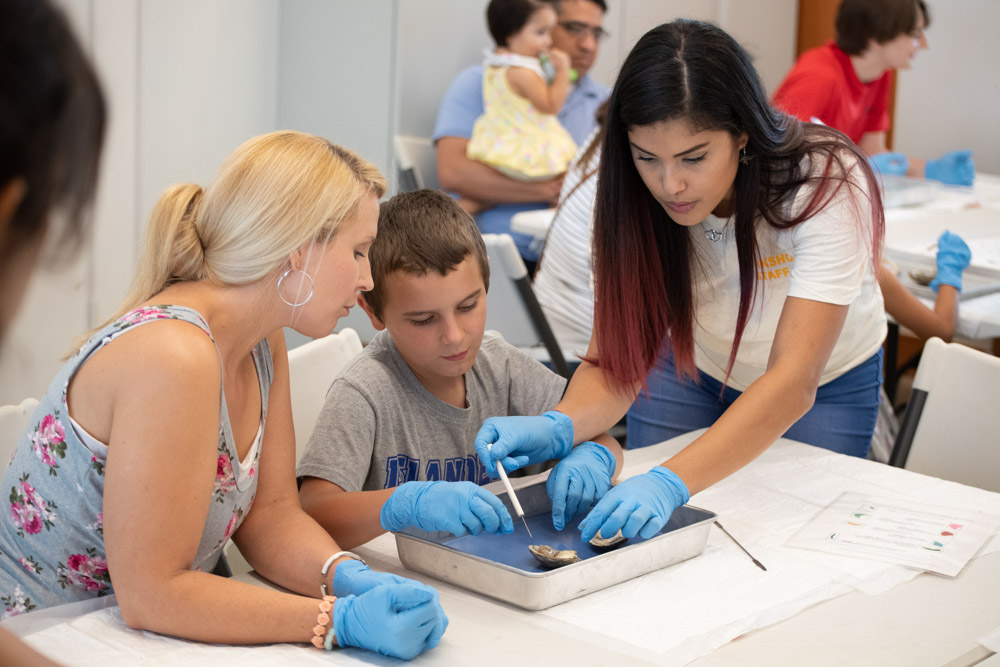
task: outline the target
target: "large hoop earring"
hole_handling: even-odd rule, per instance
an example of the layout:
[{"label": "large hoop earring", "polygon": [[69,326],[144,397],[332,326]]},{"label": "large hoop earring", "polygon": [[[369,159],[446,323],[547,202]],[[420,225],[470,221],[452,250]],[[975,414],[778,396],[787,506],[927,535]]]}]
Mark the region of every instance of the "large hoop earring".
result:
[{"label": "large hoop earring", "polygon": [[[293,307],[299,307],[304,305],[312,298],[314,291],[314,282],[312,277],[305,271],[293,268],[289,268],[280,277],[277,284],[277,290],[279,298],[287,305]],[[308,293],[301,302],[294,303],[286,299],[282,293],[282,283],[293,272],[301,273],[309,282],[309,288]]]}]

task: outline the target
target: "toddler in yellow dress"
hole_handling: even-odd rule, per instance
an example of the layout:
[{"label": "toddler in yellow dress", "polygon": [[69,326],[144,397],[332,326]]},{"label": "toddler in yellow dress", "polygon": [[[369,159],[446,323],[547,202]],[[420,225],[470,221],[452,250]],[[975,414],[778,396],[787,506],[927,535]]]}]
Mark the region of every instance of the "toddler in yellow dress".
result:
[{"label": "toddler in yellow dress", "polygon": [[[564,103],[570,88],[570,58],[565,52],[551,47],[551,32],[557,21],[557,15],[551,3],[540,0],[491,0],[487,10],[488,27],[498,47],[493,51],[486,51],[483,84],[484,113],[476,121],[467,150],[467,157],[485,163],[511,177],[520,180],[545,180],[563,174],[577,150],[575,142],[555,116]],[[555,68],[551,82],[547,81],[540,59],[544,54]]]}]

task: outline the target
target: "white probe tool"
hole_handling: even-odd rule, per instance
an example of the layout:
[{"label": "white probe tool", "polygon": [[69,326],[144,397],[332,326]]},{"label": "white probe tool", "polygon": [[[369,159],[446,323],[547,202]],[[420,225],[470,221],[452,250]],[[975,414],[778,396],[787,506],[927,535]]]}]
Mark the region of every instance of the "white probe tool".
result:
[{"label": "white probe tool", "polygon": [[[523,510],[517,498],[507,475],[500,461],[496,460],[496,467],[500,478],[514,507],[516,514],[522,521],[531,539],[533,539],[530,529],[527,525]],[[492,449],[492,444],[488,444],[488,449]]]}]

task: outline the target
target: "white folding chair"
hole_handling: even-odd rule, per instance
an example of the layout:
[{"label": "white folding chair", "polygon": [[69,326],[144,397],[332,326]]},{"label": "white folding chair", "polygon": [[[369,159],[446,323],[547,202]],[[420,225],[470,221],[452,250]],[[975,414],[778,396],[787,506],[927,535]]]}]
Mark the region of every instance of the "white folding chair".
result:
[{"label": "white folding chair", "polygon": [[489,258],[491,278],[487,299],[487,311],[486,328],[500,332],[508,343],[520,348],[542,361],[549,360],[554,370],[568,379],[571,374],[564,352],[560,347],[536,298],[524,263],[511,236],[507,234],[483,234]]},{"label": "white folding chair", "polygon": [[394,135],[394,149],[397,171],[399,176],[398,191],[405,192],[420,189],[439,189],[440,185],[437,177],[436,156],[433,143],[430,138],[404,135]]},{"label": "white folding chair", "polygon": [[946,344],[940,338],[931,338],[925,344],[914,380],[911,394],[890,459],[890,465],[989,490],[1000,492],[1000,410],[996,401],[1000,384],[1000,359],[957,343]]},{"label": "white folding chair", "polygon": [[361,341],[354,329],[346,328],[322,338],[316,339],[288,351],[292,412],[296,443],[296,462],[304,452],[324,402],[328,390],[337,375],[346,363],[363,350]]},{"label": "white folding chair", "polygon": [[38,400],[33,398],[26,398],[20,404],[0,406],[0,471],[5,469],[16,448],[19,441],[28,425],[32,414],[38,404]]}]

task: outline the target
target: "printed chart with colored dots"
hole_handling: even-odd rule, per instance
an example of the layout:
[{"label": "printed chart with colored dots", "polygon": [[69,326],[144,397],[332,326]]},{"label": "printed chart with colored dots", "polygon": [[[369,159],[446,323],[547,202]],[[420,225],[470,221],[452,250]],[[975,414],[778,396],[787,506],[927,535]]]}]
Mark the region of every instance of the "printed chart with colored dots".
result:
[{"label": "printed chart with colored dots", "polygon": [[787,542],[789,546],[823,551],[836,554],[899,564],[947,576],[956,576],[1000,526],[1000,517],[973,513],[899,499],[873,497],[854,492],[844,492]]}]

